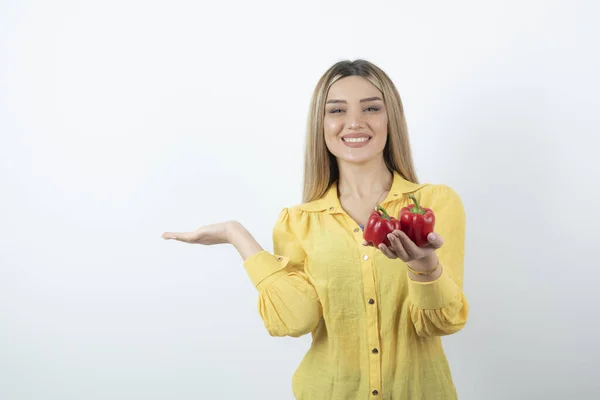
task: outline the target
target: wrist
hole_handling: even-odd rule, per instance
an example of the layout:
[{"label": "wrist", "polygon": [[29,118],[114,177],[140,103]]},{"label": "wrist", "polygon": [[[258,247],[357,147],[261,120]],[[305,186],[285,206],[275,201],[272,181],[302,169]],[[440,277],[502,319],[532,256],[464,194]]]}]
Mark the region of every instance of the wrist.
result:
[{"label": "wrist", "polygon": [[431,271],[435,269],[439,260],[437,254],[433,252],[427,256],[417,260],[411,261],[406,264],[412,269],[416,271],[423,272],[427,272]]},{"label": "wrist", "polygon": [[[433,254],[422,259],[414,261],[406,264],[410,268],[407,271],[408,275],[411,280],[424,283],[436,281],[438,279],[439,279],[442,273],[442,266],[437,264],[440,262],[437,256],[434,252]],[[412,272],[411,269],[417,272],[421,272],[425,273],[424,275]]]},{"label": "wrist", "polygon": [[246,230],[242,224],[237,221],[233,220],[227,222],[225,226],[224,237],[227,243],[232,244],[236,241],[236,239],[243,235]]},{"label": "wrist", "polygon": [[228,243],[233,245],[242,257],[244,261],[253,255],[263,250],[260,245],[246,228],[242,224],[237,221],[230,221],[227,226],[226,230]]}]

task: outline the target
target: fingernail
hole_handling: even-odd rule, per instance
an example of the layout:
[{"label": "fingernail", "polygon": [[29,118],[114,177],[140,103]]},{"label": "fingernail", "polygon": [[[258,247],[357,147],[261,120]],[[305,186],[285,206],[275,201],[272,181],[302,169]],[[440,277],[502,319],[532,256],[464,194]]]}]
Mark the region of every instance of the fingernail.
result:
[{"label": "fingernail", "polygon": [[390,234],[387,235],[388,239],[391,240],[394,238],[394,235],[390,233]]},{"label": "fingernail", "polygon": [[429,236],[429,240],[434,241],[436,239],[436,235],[434,233],[430,233]]}]

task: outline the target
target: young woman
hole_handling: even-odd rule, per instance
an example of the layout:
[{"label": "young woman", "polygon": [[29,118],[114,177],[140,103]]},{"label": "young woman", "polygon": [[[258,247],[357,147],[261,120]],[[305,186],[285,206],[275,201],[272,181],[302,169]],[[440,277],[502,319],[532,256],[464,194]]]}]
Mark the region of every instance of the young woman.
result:
[{"label": "young woman", "polygon": [[[299,336],[312,333],[312,345],[293,376],[292,385],[295,397],[302,400],[403,399],[451,400],[457,396],[440,337],[457,332],[465,326],[469,307],[462,289],[466,216],[461,199],[451,187],[441,184],[419,184],[415,173],[401,99],[393,83],[380,68],[364,60],[336,62],[320,79],[313,94],[307,132],[303,203],[282,210],[274,226],[274,253],[266,252],[239,222],[231,221],[205,226],[188,233],[165,232],[162,238],[202,244],[230,243],[240,252],[246,270],[258,291],[260,314],[269,333],[274,336]],[[402,207],[414,204],[408,194],[415,196],[421,207],[432,208],[436,217],[435,232],[428,235],[428,243],[418,246],[400,229],[389,234],[390,246],[373,247],[363,239],[363,227],[376,206],[381,205],[397,219]]]}]

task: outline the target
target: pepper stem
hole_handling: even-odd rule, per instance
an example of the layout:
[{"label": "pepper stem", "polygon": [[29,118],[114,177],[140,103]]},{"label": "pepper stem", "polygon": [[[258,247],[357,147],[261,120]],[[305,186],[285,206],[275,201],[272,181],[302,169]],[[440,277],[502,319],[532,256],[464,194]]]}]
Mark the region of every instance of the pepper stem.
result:
[{"label": "pepper stem", "polygon": [[388,220],[390,220],[390,217],[386,210],[381,206],[379,205],[377,205],[376,210],[381,211],[383,213],[383,217]]},{"label": "pepper stem", "polygon": [[415,204],[410,210],[411,213],[420,214],[425,214],[426,212],[425,210],[421,208],[418,201],[415,196],[411,193],[407,195]]}]

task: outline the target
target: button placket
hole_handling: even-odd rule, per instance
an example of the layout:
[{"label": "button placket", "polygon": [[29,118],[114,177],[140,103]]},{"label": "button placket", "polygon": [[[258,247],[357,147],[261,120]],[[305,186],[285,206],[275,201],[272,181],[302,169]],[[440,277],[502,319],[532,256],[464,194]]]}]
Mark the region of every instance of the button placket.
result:
[{"label": "button placket", "polygon": [[[381,385],[381,365],[379,334],[378,307],[366,307],[367,329],[367,342],[370,346],[369,365],[369,381],[372,388],[376,388]],[[375,304],[376,292],[376,286],[373,261],[376,249],[371,247],[366,248],[362,247],[362,271],[364,295],[369,304]],[[377,389],[374,389],[372,393],[376,395],[379,393]]]}]

